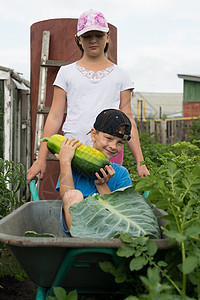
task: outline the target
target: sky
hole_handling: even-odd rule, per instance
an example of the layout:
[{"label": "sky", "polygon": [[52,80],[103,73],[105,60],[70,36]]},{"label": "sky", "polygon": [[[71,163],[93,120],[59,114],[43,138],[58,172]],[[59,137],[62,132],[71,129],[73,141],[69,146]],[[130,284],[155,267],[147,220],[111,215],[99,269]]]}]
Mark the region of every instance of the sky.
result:
[{"label": "sky", "polygon": [[185,74],[200,75],[200,0],[194,0],[88,0],[27,0],[0,0],[0,65],[4,67],[8,67],[21,74],[26,80],[30,80],[30,28],[33,23],[54,18],[78,18],[81,13],[90,9],[94,9],[102,12],[109,23],[117,27],[117,53],[118,65],[127,70],[135,87],[135,91],[146,92],[156,92],[183,93],[183,79],[178,78],[177,74]]}]

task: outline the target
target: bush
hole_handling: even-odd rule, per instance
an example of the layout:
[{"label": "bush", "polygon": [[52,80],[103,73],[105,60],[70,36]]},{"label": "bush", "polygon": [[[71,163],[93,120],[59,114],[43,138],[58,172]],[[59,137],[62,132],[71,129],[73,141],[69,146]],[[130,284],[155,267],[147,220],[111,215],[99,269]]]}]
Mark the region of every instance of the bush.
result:
[{"label": "bush", "polygon": [[[147,294],[130,296],[128,299],[173,299],[200,299],[200,253],[199,248],[200,226],[200,156],[199,141],[187,142],[178,142],[172,145],[164,145],[156,143],[152,143],[148,138],[144,140],[142,136],[141,141],[142,152],[145,158],[144,162],[150,171],[150,178],[138,178],[136,168],[134,168],[134,160],[131,156],[130,150],[126,147],[125,154],[125,163],[129,169],[133,183],[136,190],[142,193],[146,190],[150,191],[148,199],[151,203],[164,210],[168,213],[165,233],[172,243],[176,241],[178,246],[177,249],[179,251],[176,256],[181,261],[175,262],[172,249],[163,262],[156,263],[149,259],[149,266],[146,277],[142,276],[140,278],[146,289]],[[135,259],[133,254],[133,260]]]},{"label": "bush", "polygon": [[[20,163],[14,164],[13,161],[4,160],[0,157],[0,219],[11,213],[13,210],[24,204],[24,201],[20,201],[18,198],[18,193],[21,187],[25,185],[26,181],[24,177],[25,171],[24,166]],[[4,244],[0,243],[0,277],[6,275],[14,276],[16,279],[23,280],[26,275],[22,268],[16,260],[12,255],[6,255],[11,252],[8,249]]]},{"label": "bush", "polygon": [[26,183],[25,179],[21,174],[25,175],[25,170],[23,165],[20,163],[14,164],[14,162],[6,160],[5,162],[1,157],[0,159],[0,219],[4,217],[9,214],[12,210],[17,208],[24,203],[18,199],[18,192],[20,189],[20,187],[25,185]]}]

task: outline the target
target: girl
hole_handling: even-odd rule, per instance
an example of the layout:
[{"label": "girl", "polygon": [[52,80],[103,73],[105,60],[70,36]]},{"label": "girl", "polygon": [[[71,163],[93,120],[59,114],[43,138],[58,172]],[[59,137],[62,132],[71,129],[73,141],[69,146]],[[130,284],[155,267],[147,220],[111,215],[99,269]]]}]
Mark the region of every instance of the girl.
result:
[{"label": "girl", "polygon": [[[64,112],[67,100],[67,116],[62,128],[65,136],[70,138],[74,138],[85,144],[92,145],[92,142],[86,134],[93,126],[96,115],[103,110],[109,108],[121,109],[130,119],[132,124],[131,140],[127,143],[136,161],[138,176],[148,176],[149,172],[145,165],[140,166],[140,162],[143,161],[143,157],[140,146],[137,128],[131,110],[131,92],[133,89],[133,85],[126,71],[120,68],[107,59],[106,54],[109,45],[110,35],[108,25],[102,13],[92,10],[90,10],[80,15],[77,26],[76,42],[82,53],[82,58],[78,61],[66,66],[61,67],[54,82],[54,93],[52,105],[44,127],[43,136],[47,137],[57,133],[62,123]],[[39,154],[37,159],[27,173],[27,182],[29,183],[34,176],[40,173],[40,180],[42,179],[46,170],[46,159],[48,151],[45,143],[41,143]],[[122,165],[123,157],[123,150],[119,155],[111,160]]]}]

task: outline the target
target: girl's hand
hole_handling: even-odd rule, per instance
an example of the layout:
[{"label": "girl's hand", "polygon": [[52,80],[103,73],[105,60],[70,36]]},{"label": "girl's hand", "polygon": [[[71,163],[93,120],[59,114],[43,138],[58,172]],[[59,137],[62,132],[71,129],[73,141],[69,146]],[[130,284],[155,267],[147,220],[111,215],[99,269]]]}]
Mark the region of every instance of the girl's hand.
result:
[{"label": "girl's hand", "polygon": [[147,177],[151,174],[150,173],[147,168],[146,165],[137,165],[137,170],[139,178],[140,177]]},{"label": "girl's hand", "polygon": [[56,158],[59,159],[61,163],[67,163],[71,162],[74,156],[75,151],[82,143],[77,140],[73,138],[72,139],[66,138],[62,143],[61,147],[60,152],[59,154],[55,154]]},{"label": "girl's hand", "polygon": [[112,167],[111,165],[106,165],[105,167],[105,171],[102,167],[100,170],[102,175],[103,175],[103,179],[98,173],[97,171],[95,174],[97,178],[94,182],[96,185],[100,185],[104,184],[108,181],[114,176],[115,172],[115,171]]},{"label": "girl's hand", "polygon": [[40,178],[38,179],[42,180],[44,176],[46,169],[46,160],[43,161],[39,159],[37,159],[29,169],[27,172],[27,183],[30,184],[30,182],[34,177],[40,173]]}]

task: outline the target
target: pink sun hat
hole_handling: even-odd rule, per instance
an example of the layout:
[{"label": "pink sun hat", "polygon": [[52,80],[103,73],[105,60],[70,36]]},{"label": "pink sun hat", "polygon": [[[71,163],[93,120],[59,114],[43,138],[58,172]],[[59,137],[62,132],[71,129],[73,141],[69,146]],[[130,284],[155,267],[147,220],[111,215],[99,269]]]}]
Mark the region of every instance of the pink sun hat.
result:
[{"label": "pink sun hat", "polygon": [[78,37],[83,34],[89,31],[94,30],[100,31],[103,32],[109,32],[109,30],[107,22],[103,14],[100,12],[91,9],[81,14],[78,20],[77,29],[77,35]]}]

